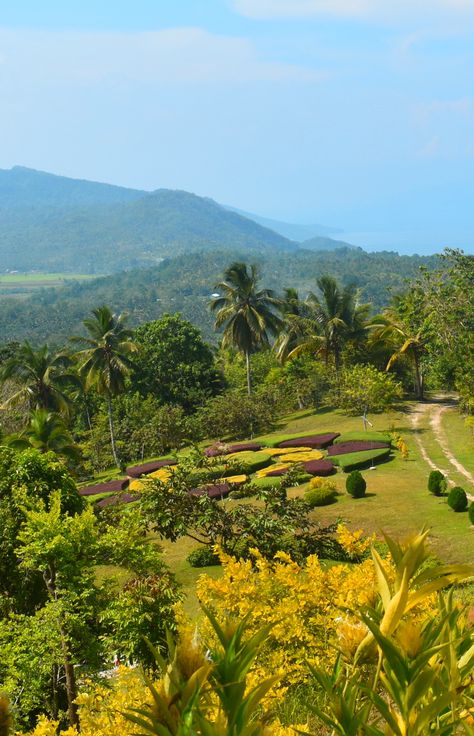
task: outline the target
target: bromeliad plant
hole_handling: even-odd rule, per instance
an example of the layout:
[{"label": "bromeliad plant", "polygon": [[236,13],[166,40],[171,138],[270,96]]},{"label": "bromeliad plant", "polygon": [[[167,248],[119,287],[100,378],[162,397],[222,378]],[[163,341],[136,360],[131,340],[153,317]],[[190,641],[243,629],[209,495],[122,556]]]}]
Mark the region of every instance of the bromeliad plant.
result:
[{"label": "bromeliad plant", "polygon": [[246,638],[247,624],[246,618],[239,622],[228,620],[224,626],[220,625],[211,611],[204,609],[220,645],[204,657],[200,646],[196,641],[183,639],[176,645],[169,641],[171,656],[169,663],[155,650],[156,661],[162,672],[162,678],[157,686],[147,679],[147,684],[152,696],[152,703],[148,707],[135,709],[127,714],[128,719],[143,729],[144,736],[243,736],[262,736],[265,726],[261,711],[262,701],[279,676],[270,677],[251,689],[248,688],[247,676],[261,645],[266,638],[270,627],[265,627],[251,637]]},{"label": "bromeliad plant", "polygon": [[[321,721],[331,728],[335,736],[424,736],[431,733],[446,736],[460,732],[474,733],[469,724],[474,708],[473,676],[474,658],[474,635],[463,609],[454,603],[452,589],[445,595],[439,593],[442,589],[473,576],[474,568],[466,565],[429,566],[426,545],[427,532],[424,531],[401,544],[386,536],[395,574],[393,581],[388,568],[374,549],[372,555],[378,580],[379,604],[360,613],[361,623],[366,626],[367,633],[352,656],[347,656],[348,648],[344,640],[334,667],[329,674],[321,668],[310,666],[311,673],[325,695],[324,705],[311,708]],[[407,620],[407,614],[437,593],[439,598],[437,615],[424,621]]]}]

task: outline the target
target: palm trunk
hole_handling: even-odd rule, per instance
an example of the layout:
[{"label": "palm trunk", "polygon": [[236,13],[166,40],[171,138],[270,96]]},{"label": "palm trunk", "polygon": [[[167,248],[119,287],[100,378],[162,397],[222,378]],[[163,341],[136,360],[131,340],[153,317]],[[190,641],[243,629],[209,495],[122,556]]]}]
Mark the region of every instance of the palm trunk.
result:
[{"label": "palm trunk", "polygon": [[415,374],[415,386],[417,397],[420,401],[424,401],[424,393],[423,378],[421,373],[420,364],[418,353],[414,350],[413,355]]},{"label": "palm trunk", "polygon": [[108,411],[108,417],[110,434],[111,444],[113,457],[117,468],[119,469],[121,468],[116,448],[113,417],[112,405],[112,401],[110,396],[107,397]]},{"label": "palm trunk", "polygon": [[247,350],[245,354],[246,358],[246,364],[247,384],[247,388],[248,396],[252,395],[251,394],[251,375],[250,360],[250,356],[248,351]]}]

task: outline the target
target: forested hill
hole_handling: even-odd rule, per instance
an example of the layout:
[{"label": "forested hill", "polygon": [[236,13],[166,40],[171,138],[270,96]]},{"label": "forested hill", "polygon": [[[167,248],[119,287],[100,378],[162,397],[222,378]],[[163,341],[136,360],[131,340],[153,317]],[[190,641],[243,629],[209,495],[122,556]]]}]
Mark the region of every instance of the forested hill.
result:
[{"label": "forested hill", "polygon": [[207,303],[216,283],[232,260],[243,260],[260,264],[264,285],[280,291],[285,287],[292,286],[298,288],[303,297],[310,290],[315,290],[317,276],[330,273],[343,283],[355,282],[362,288],[362,299],[373,302],[375,311],[387,304],[390,298],[390,292],[405,289],[405,279],[416,277],[421,266],[430,269],[440,266],[438,257],[400,256],[395,253],[367,253],[361,249],[342,249],[332,252],[316,252],[301,250],[290,253],[281,252],[271,257],[237,249],[233,251],[198,252],[167,259],[156,267],[129,271],[83,283],[75,282],[60,288],[45,290],[26,301],[4,300],[0,304],[0,343],[28,339],[36,343],[47,342],[63,345],[69,336],[82,331],[82,321],[94,306],[107,304],[117,311],[128,311],[134,324],[152,320],[167,312],[180,312],[202,330],[206,339],[215,340]]}]

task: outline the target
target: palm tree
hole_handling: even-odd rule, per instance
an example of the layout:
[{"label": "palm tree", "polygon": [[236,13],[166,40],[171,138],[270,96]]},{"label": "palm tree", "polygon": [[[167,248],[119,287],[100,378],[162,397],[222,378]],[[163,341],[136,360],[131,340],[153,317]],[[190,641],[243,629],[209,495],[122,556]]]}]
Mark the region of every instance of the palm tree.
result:
[{"label": "palm tree", "polygon": [[36,350],[27,341],[23,344],[18,346],[13,355],[6,362],[0,374],[0,380],[4,382],[10,380],[20,385],[19,389],[10,396],[7,403],[12,404],[26,398],[31,409],[38,408],[61,412],[67,416],[71,407],[71,401],[65,392],[67,388],[77,384],[77,379],[70,369],[72,365],[72,358],[63,352],[55,353],[51,352],[46,344]]},{"label": "palm tree", "polygon": [[385,369],[390,370],[396,361],[405,356],[411,360],[414,373],[414,384],[416,396],[420,401],[424,401],[424,380],[422,368],[422,358],[426,348],[427,340],[427,333],[430,323],[430,315],[426,316],[420,312],[414,320],[409,318],[405,308],[409,298],[395,297],[393,306],[386,309],[381,316],[375,317],[371,326],[372,331],[371,342],[385,346],[392,352]]},{"label": "palm tree", "polygon": [[210,304],[211,311],[216,313],[215,329],[224,328],[222,343],[223,347],[235,347],[245,356],[246,366],[248,395],[251,395],[251,380],[250,355],[258,349],[269,345],[271,337],[277,334],[281,323],[279,315],[280,301],[271,289],[258,289],[259,271],[255,264],[248,265],[242,262],[235,262],[224,272],[224,280],[217,284],[216,288],[223,295],[213,298]]},{"label": "palm tree", "polygon": [[358,303],[358,289],[353,284],[341,288],[336,279],[330,276],[323,276],[317,280],[319,294],[310,293],[303,306],[299,306],[297,314],[290,314],[286,316],[287,330],[287,337],[282,336],[277,343],[280,360],[306,352],[324,355],[326,365],[332,357],[337,372],[339,372],[342,362],[342,352],[344,345],[350,342],[357,342],[365,338],[370,305]]},{"label": "palm tree", "polygon": [[309,309],[307,304],[300,299],[298,291],[293,288],[285,288],[281,302],[282,322],[280,331],[274,345],[274,349],[280,362],[284,363],[288,357],[299,345],[303,336],[307,331],[308,326],[306,321],[309,316]]},{"label": "palm tree", "polygon": [[74,461],[78,460],[80,455],[79,448],[75,444],[62,419],[59,415],[44,409],[37,409],[32,412],[29,426],[20,433],[5,438],[5,444],[20,450],[31,448],[38,449],[41,453],[50,451]]},{"label": "palm tree", "polygon": [[85,319],[83,323],[88,331],[89,337],[78,337],[70,338],[75,342],[82,343],[89,346],[77,354],[80,361],[80,372],[85,381],[85,387],[95,386],[98,393],[106,398],[107,403],[109,427],[112,451],[115,463],[120,468],[115,438],[112,405],[112,398],[124,390],[125,379],[129,374],[133,366],[129,356],[138,350],[138,346],[132,341],[133,332],[126,327],[127,318],[124,314],[117,315],[112,313],[108,306],[103,306],[92,310],[93,317]]}]

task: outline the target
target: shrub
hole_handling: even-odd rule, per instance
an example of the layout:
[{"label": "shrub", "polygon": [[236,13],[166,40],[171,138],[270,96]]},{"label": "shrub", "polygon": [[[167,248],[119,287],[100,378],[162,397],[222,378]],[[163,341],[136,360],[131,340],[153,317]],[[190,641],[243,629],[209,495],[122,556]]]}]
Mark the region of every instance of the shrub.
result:
[{"label": "shrub", "polygon": [[384,448],[367,451],[350,453],[343,455],[332,456],[331,460],[345,472],[348,472],[354,469],[367,466],[371,462],[375,462],[375,460],[381,460],[389,457],[390,453],[390,448]]},{"label": "shrub", "polygon": [[346,432],[337,437],[334,441],[335,446],[337,444],[353,441],[359,441],[382,442],[387,444],[391,444],[391,438],[388,433],[376,431],[366,431],[362,430],[358,431]]},{"label": "shrub", "polygon": [[258,452],[244,451],[233,454],[227,456],[227,458],[233,462],[235,472],[240,472],[247,474],[251,474],[262,468],[263,468],[269,465],[272,457],[264,452]]},{"label": "shrub", "polygon": [[329,488],[320,487],[322,488],[314,488],[307,490],[304,496],[305,502],[309,504],[312,508],[319,507],[331,504],[335,501],[336,493],[335,491]]},{"label": "shrub", "polygon": [[333,474],[335,470],[334,464],[329,460],[314,460],[312,461],[308,461],[303,463],[304,470],[311,475],[322,476],[327,476]]},{"label": "shrub", "polygon": [[446,478],[440,470],[434,470],[430,472],[428,479],[428,490],[436,496],[441,496],[446,492],[447,484]]},{"label": "shrub", "polygon": [[346,489],[349,494],[355,498],[361,498],[365,496],[366,488],[366,482],[359,470],[353,470],[348,476],[346,480]]},{"label": "shrub", "polygon": [[388,443],[376,441],[347,441],[349,442],[339,443],[328,448],[328,456],[331,456],[367,451],[389,447]]},{"label": "shrub", "polygon": [[390,408],[395,402],[401,398],[403,393],[401,384],[397,381],[392,374],[378,370],[374,367],[369,365],[357,365],[343,371],[331,394],[334,405],[349,415],[358,415],[366,411],[373,412],[383,412]]},{"label": "shrub", "polygon": [[449,506],[456,512],[462,512],[466,510],[468,503],[467,495],[462,487],[456,486],[449,491],[447,502]]},{"label": "shrub", "polygon": [[220,561],[218,557],[210,546],[202,546],[191,551],[187,558],[187,560],[191,567],[197,568],[220,565]]},{"label": "shrub", "polygon": [[[323,442],[327,441],[331,442],[335,438],[339,436],[339,433],[330,432],[320,433],[310,433],[306,432],[287,434],[278,434],[265,438],[259,438],[259,441],[264,445],[268,447],[274,448],[282,446],[284,447],[307,446],[302,440],[305,438],[316,438],[316,441],[321,442],[321,437]],[[298,440],[297,442],[293,440]]]},{"label": "shrub", "polygon": [[474,502],[472,502],[469,506],[468,513],[470,522],[474,525]]}]

